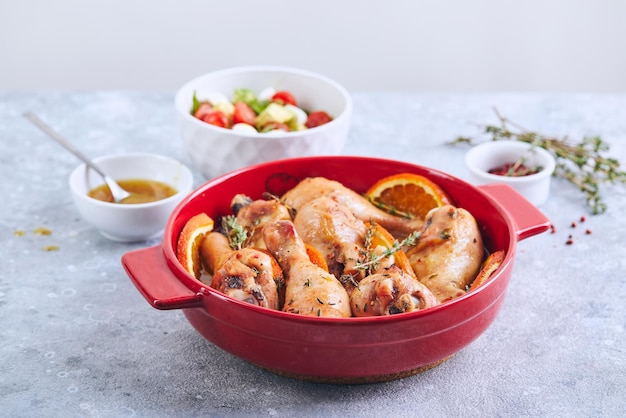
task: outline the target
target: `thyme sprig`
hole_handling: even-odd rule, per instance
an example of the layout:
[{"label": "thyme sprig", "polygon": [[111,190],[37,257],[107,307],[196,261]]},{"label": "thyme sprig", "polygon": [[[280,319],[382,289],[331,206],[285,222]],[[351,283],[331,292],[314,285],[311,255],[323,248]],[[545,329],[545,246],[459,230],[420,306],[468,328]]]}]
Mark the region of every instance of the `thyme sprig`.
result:
[{"label": "thyme sprig", "polygon": [[415,231],[413,232],[401,241],[395,240],[390,248],[386,248],[380,253],[375,253],[372,243],[373,236],[375,232],[375,224],[373,221],[366,232],[364,246],[365,252],[362,254],[363,258],[355,266],[356,269],[361,270],[365,270],[366,276],[371,274],[376,268],[381,261],[393,255],[399,251],[404,247],[409,246],[414,246],[422,235],[422,231]]},{"label": "thyme sprig", "polygon": [[246,243],[248,239],[248,233],[246,229],[238,223],[236,217],[233,215],[229,215],[222,218],[222,228],[226,234],[228,238],[230,247],[235,250],[239,250],[245,247]]},{"label": "thyme sprig", "polygon": [[[567,136],[562,138],[543,135],[526,129],[504,117],[495,108],[494,110],[501,125],[482,125],[483,133],[489,135],[492,141],[505,140],[514,140],[528,143],[545,149],[555,157],[556,165],[554,176],[563,178],[579,188],[585,196],[587,204],[591,209],[593,214],[601,214],[607,210],[607,205],[603,200],[600,191],[600,186],[605,183],[618,184],[626,184],[626,172],[621,169],[620,162],[616,159],[605,156],[611,147],[598,136],[585,136],[578,142],[573,142]],[[461,143],[474,144],[474,140],[468,137],[458,136],[451,144],[457,144]]]},{"label": "thyme sprig", "polygon": [[408,219],[412,219],[416,216],[408,212],[401,211],[393,206],[380,201],[373,198],[371,196],[365,195],[365,198],[372,204],[380,209],[385,211],[390,214]]}]

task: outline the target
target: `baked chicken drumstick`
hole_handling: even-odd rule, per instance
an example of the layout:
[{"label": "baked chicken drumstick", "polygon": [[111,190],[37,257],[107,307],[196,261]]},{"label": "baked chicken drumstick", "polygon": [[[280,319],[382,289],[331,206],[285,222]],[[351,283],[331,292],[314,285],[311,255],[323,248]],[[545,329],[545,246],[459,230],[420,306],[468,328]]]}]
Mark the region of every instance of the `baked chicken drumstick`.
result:
[{"label": "baked chicken drumstick", "polygon": [[447,205],[431,210],[426,217],[425,225],[417,244],[405,252],[418,279],[430,289],[441,303],[464,294],[469,283],[476,277],[483,259],[484,249],[482,238],[475,219],[467,210]]},{"label": "baked chicken drumstick", "polygon": [[359,282],[358,286],[350,295],[352,314],[357,317],[390,315],[428,308],[440,303],[427,287],[398,267],[394,265],[385,270],[368,276]]},{"label": "baked chicken drumstick", "polygon": [[304,243],[298,235],[292,221],[279,221],[266,225],[262,233],[269,252],[273,254],[285,274],[285,301],[282,311],[310,316],[329,317],[350,317],[351,313],[348,295],[345,289],[336,277],[310,261]]},{"label": "baked chicken drumstick", "polygon": [[305,204],[321,196],[325,196],[334,200],[337,202],[346,206],[352,211],[357,218],[363,221],[375,222],[381,225],[396,237],[403,238],[422,227],[423,223],[423,219],[408,219],[392,215],[379,209],[364,197],[336,181],[321,177],[314,177],[304,179],[297,185],[282,196],[281,201],[291,208],[297,211]]},{"label": "baked chicken drumstick", "polygon": [[210,232],[204,239],[201,246],[201,258],[205,267],[212,275],[211,287],[212,287],[235,299],[256,305],[276,310],[280,309],[279,291],[283,281],[283,275],[280,267],[272,256],[261,250],[253,248],[244,248],[237,250],[231,249],[228,238],[219,232]]}]

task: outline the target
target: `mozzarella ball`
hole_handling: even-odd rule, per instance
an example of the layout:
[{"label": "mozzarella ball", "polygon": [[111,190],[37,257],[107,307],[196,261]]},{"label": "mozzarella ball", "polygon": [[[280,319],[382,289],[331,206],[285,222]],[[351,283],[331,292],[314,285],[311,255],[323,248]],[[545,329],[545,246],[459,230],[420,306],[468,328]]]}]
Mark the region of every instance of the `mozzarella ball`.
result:
[{"label": "mozzarella ball", "polygon": [[257,133],[257,131],[252,125],[245,123],[237,123],[232,126],[232,130],[235,131],[242,133]]}]

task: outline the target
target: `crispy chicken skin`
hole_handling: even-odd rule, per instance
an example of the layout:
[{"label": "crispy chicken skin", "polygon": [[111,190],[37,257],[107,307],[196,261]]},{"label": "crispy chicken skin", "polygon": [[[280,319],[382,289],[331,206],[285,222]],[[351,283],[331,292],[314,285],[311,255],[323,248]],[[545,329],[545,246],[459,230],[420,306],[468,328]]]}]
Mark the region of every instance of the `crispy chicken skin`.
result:
[{"label": "crispy chicken skin", "polygon": [[267,248],[275,257],[284,272],[286,278],[285,291],[285,301],[282,311],[308,316],[331,317],[350,317],[351,313],[348,294],[336,277],[311,262],[306,252],[305,246],[291,221],[278,221],[265,226],[263,234]]},{"label": "crispy chicken skin", "polygon": [[350,294],[350,301],[352,314],[357,317],[389,315],[413,311],[438,305],[439,302],[426,286],[407,274],[393,264],[390,268],[368,276],[359,282],[358,287]]},{"label": "crispy chicken skin", "polygon": [[324,196],[312,200],[302,205],[296,215],[293,222],[297,232],[305,243],[312,246],[324,256],[329,272],[340,278],[345,274],[352,274],[356,279],[361,273],[355,267],[364,248],[364,238],[367,230],[364,222],[356,218],[352,212],[345,206],[328,197]]},{"label": "crispy chicken skin", "polygon": [[422,234],[415,246],[407,250],[407,255],[416,275],[423,284],[427,286],[440,302],[446,301],[462,295],[466,292],[466,287],[477,274],[484,255],[484,249],[481,235],[474,217],[464,209],[447,205],[442,207],[431,210],[426,218]]},{"label": "crispy chicken skin", "polygon": [[307,203],[322,196],[330,198],[348,207],[359,220],[366,221],[372,221],[378,223],[395,236],[404,238],[412,232],[421,228],[423,224],[423,220],[419,219],[407,219],[389,214],[381,210],[376,207],[364,197],[338,182],[321,177],[314,177],[304,179],[297,185],[282,196],[281,200],[289,207],[298,211]]},{"label": "crispy chicken skin", "polygon": [[280,291],[283,281],[282,271],[272,256],[266,252],[255,248],[245,248],[238,250],[231,250],[226,237],[217,232],[212,232],[204,238],[201,248],[202,259],[206,269],[213,273],[211,287],[235,299],[256,305],[277,310],[281,308]]},{"label": "crispy chicken skin", "polygon": [[249,237],[247,241],[247,246],[258,248],[266,248],[263,238],[262,231],[264,225],[279,220],[290,220],[291,216],[288,209],[278,201],[274,199],[268,200],[252,200],[248,197],[239,193],[231,200],[231,207],[236,215],[237,223],[248,231]]}]

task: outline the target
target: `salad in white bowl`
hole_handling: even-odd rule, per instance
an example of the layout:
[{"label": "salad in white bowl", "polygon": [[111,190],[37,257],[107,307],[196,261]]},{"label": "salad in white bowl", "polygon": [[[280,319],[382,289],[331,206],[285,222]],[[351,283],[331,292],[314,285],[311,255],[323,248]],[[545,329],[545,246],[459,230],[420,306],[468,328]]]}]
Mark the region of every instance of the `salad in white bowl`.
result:
[{"label": "salad in white bowl", "polygon": [[248,66],[223,69],[201,75],[187,82],[177,91],[174,102],[179,122],[181,139],[195,167],[199,169],[205,178],[213,178],[221,174],[251,165],[284,158],[340,154],[346,142],[352,115],[352,98],[345,88],[333,80],[320,74],[301,69],[275,66]]},{"label": "salad in white bowl", "polygon": [[194,117],[207,123],[215,126],[242,132],[252,133],[287,132],[299,131],[317,127],[332,121],[332,117],[326,112],[322,110],[309,111],[301,108],[293,94],[286,90],[277,90],[272,87],[268,87],[256,94],[253,90],[246,88],[235,88],[230,101],[225,94],[218,92],[208,94],[206,97],[198,98],[194,91],[191,113]]}]

